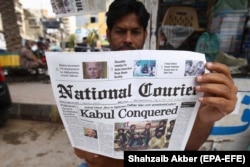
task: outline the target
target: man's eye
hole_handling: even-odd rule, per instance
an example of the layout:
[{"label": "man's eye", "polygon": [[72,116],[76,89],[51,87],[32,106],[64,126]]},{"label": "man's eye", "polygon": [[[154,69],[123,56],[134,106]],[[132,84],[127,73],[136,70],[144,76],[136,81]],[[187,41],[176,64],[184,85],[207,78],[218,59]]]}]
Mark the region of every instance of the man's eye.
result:
[{"label": "man's eye", "polygon": [[115,32],[118,34],[124,34],[125,32],[126,31],[118,30]]},{"label": "man's eye", "polygon": [[134,31],[132,31],[132,33],[137,35],[142,33],[140,32],[142,31],[136,30]]}]

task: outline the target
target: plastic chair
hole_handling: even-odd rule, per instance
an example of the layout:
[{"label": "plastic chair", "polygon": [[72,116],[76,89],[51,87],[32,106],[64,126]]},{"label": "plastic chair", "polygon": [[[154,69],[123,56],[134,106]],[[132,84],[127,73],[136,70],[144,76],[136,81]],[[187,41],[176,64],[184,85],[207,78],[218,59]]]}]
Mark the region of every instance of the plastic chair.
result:
[{"label": "plastic chair", "polygon": [[190,6],[170,6],[167,10],[164,17],[161,25],[158,30],[158,37],[157,48],[160,49],[162,41],[164,42],[164,36],[161,29],[162,26],[170,25],[173,26],[179,26],[192,27],[194,28],[194,32],[200,34],[198,33],[202,33],[206,30],[203,28],[199,27],[199,22],[197,13],[196,9]]},{"label": "plastic chair", "polygon": [[166,12],[163,20],[162,25],[176,25],[193,27],[195,31],[204,31],[204,29],[199,27],[199,22],[196,9],[192,7],[186,6],[172,6],[168,8]]}]

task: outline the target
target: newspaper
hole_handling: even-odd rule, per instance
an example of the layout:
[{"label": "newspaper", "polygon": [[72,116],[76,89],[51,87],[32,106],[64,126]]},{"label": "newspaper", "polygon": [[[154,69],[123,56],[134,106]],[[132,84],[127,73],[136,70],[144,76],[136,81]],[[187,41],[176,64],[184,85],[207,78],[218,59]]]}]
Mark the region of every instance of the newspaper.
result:
[{"label": "newspaper", "polygon": [[51,0],[51,4],[53,12],[55,13],[57,17],[75,16],[77,15],[93,13],[100,12],[105,12],[106,10],[106,0],[101,0],[103,1],[97,0]]},{"label": "newspaper", "polygon": [[[195,76],[204,72],[205,57],[204,54],[186,51],[140,50],[134,51],[84,52],[47,52],[46,55],[54,95],[59,112],[72,146],[87,151],[119,159],[122,159],[124,151],[129,150],[140,150],[144,151],[155,150],[184,150],[186,144],[189,137],[200,103],[196,100],[203,94],[195,92]],[[88,79],[86,68],[88,62],[97,62],[103,65],[100,79]]]}]

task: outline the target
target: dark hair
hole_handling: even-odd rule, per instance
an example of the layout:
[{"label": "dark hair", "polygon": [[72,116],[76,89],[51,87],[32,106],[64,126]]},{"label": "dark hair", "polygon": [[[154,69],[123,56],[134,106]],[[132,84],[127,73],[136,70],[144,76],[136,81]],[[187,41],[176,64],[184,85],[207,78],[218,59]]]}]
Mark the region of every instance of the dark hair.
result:
[{"label": "dark hair", "polygon": [[116,21],[120,19],[120,18],[132,13],[134,13],[138,16],[139,24],[146,30],[148,23],[148,22],[150,15],[146,9],[143,3],[137,0],[114,0],[109,7],[109,9],[107,13],[106,12],[107,21],[106,19],[108,29],[112,29]]},{"label": "dark hair", "polygon": [[135,126],[137,125],[134,124],[130,125],[130,128],[134,127],[135,128],[137,127]]},{"label": "dark hair", "polygon": [[166,124],[166,120],[162,120],[158,123],[161,123]]},{"label": "dark hair", "polygon": [[171,120],[170,123],[171,125],[171,123],[175,123],[175,120]]},{"label": "dark hair", "polygon": [[37,46],[45,46],[45,45],[42,41],[38,41],[37,44]]},{"label": "dark hair", "polygon": [[122,131],[122,132],[126,131],[122,128],[121,128],[117,130],[119,131],[118,132]]}]

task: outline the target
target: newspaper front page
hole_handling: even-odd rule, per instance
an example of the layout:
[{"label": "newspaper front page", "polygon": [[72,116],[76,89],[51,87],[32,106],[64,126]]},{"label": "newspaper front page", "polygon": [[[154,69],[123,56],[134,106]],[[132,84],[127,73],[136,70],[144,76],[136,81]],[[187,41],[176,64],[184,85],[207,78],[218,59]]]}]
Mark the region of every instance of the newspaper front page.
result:
[{"label": "newspaper front page", "polygon": [[74,16],[88,13],[105,12],[106,10],[106,0],[66,0],[51,0],[51,4],[53,12],[55,13],[57,17],[58,17]]},{"label": "newspaper front page", "polygon": [[[195,92],[195,76],[204,73],[205,56],[203,54],[186,51],[137,50],[137,51],[84,52],[47,52],[46,55],[54,95],[59,112],[72,146],[87,151],[119,159],[123,158],[124,150],[138,150],[142,151],[157,150],[184,150],[186,144],[188,139],[200,104],[197,100],[203,94]],[[96,67],[89,65],[90,63],[99,65],[100,73],[99,77],[94,79],[89,75],[94,75],[94,72],[98,71]]]}]

